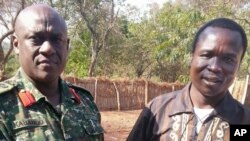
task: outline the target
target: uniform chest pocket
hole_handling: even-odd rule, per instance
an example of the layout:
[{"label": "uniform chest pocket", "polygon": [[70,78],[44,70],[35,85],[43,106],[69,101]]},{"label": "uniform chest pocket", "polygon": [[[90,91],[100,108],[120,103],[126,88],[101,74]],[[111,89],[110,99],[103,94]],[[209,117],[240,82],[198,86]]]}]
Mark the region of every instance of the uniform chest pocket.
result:
[{"label": "uniform chest pocket", "polygon": [[86,120],[82,121],[83,126],[85,129],[88,135],[97,135],[103,133],[104,131],[100,124],[96,115],[88,114],[86,114],[84,115],[85,119]]},{"label": "uniform chest pocket", "polygon": [[79,113],[73,112],[71,113],[69,112],[63,116],[62,121],[64,136],[66,140],[69,139],[80,139],[87,138],[90,136],[98,135],[99,134],[103,133],[103,129],[100,124],[98,120],[98,116],[93,113],[91,114],[83,113]]}]

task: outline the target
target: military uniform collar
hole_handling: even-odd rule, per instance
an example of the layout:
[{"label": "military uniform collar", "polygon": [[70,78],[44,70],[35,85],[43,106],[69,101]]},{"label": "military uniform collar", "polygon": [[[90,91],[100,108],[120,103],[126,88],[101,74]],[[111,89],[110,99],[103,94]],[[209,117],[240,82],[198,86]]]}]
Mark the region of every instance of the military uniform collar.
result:
[{"label": "military uniform collar", "polygon": [[45,99],[45,96],[34,86],[32,82],[29,81],[28,77],[25,73],[21,67],[17,72],[15,76],[14,75],[18,88],[19,92],[22,91],[27,91],[32,94],[32,95],[34,98],[36,102],[40,100],[41,99]]},{"label": "military uniform collar", "polygon": [[[16,84],[18,88],[19,94],[19,96],[23,104],[25,104],[24,102],[26,101],[27,105],[24,107],[29,106],[39,101],[40,100],[46,100],[46,97],[34,86],[32,82],[29,81],[28,77],[22,69],[20,68],[15,76]],[[59,79],[59,85],[61,92],[61,101],[63,104],[66,99],[66,101],[68,100],[72,101],[73,98],[76,103],[79,103],[80,97],[79,99],[78,94],[74,93],[74,91],[70,90],[66,82],[61,79]],[[23,98],[22,100],[21,98],[22,96]],[[20,93],[24,93],[22,94]],[[21,97],[20,96],[21,95]]]},{"label": "military uniform collar", "polygon": [[75,103],[80,103],[80,98],[78,94],[74,89],[69,87],[67,83],[61,79],[59,80],[61,80],[60,83],[62,98],[62,103],[65,103],[65,100],[72,101],[73,99]]}]

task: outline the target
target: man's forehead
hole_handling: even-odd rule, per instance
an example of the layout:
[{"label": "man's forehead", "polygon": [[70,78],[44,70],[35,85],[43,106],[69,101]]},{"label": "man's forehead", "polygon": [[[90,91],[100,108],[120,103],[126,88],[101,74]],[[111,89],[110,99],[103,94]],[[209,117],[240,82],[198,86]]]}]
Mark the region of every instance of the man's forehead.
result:
[{"label": "man's forehead", "polygon": [[43,9],[37,9],[29,8],[27,11],[27,9],[21,13],[20,14],[18,18],[15,26],[16,30],[20,30],[23,28],[25,28],[30,31],[35,32],[46,31],[50,31],[56,29],[61,31],[62,32],[66,32],[66,26],[64,21],[60,16],[50,9],[47,8]]},{"label": "man's forehead", "polygon": [[37,13],[46,11],[49,12],[53,13],[57,13],[54,9],[44,4],[35,4],[37,5],[32,5],[25,8],[19,13],[21,14],[25,14],[30,12],[33,13]]},{"label": "man's forehead", "polygon": [[65,24],[65,22],[63,18],[52,8],[46,5],[42,4],[36,4],[38,5],[34,5],[27,7],[21,11],[17,18],[16,24],[19,24],[19,22],[29,22],[33,20],[39,19],[54,20],[58,20],[55,22],[58,22],[62,24]]},{"label": "man's forehead", "polygon": [[34,9],[29,8],[29,9],[24,11],[21,13],[20,14],[17,20],[17,22],[21,22],[25,23],[34,22],[34,21],[36,22],[40,20],[48,21],[51,20],[60,20],[59,15],[56,14],[52,11],[48,9]]}]

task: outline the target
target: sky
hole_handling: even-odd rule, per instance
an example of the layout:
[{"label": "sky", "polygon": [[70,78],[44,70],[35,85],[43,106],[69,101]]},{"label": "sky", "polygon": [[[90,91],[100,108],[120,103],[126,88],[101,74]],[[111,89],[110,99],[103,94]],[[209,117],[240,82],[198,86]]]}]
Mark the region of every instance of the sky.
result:
[{"label": "sky", "polygon": [[150,3],[157,3],[161,5],[168,0],[126,0],[125,3],[129,3],[133,5],[139,6],[142,5],[142,6]]},{"label": "sky", "polygon": [[[126,5],[130,4],[128,5],[137,6],[135,7],[139,8],[140,11],[139,11],[135,13],[127,13],[125,12],[128,17],[128,20],[132,20],[135,21],[139,20],[140,22],[140,18],[138,19],[136,18],[141,17],[143,16],[146,11],[146,13],[148,12],[150,8],[149,5],[153,3],[157,3],[159,6],[159,8],[161,8],[165,2],[170,1],[168,0],[125,0],[124,4]],[[120,7],[119,7],[121,11],[124,8]]]},{"label": "sky", "polygon": [[128,3],[135,6],[139,8],[143,8],[142,9],[148,6],[147,5],[147,4],[154,3],[158,3],[160,6],[164,3],[168,1],[166,0],[126,0],[125,3]]}]

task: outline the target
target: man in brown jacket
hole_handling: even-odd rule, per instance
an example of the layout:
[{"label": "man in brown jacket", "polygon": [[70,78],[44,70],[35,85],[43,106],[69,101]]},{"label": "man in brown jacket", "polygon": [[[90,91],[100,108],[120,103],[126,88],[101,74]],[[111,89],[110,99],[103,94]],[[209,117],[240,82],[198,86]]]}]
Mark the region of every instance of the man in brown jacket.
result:
[{"label": "man in brown jacket", "polygon": [[247,38],[245,33],[241,26],[232,20],[225,18],[218,18],[208,22],[199,29],[194,39],[192,53],[192,57],[190,71],[191,82],[186,87],[181,90],[159,96],[151,101],[144,109],[138,119],[127,140],[130,141],[187,141],[200,140],[204,141],[217,140],[221,140],[228,141],[230,137],[230,132],[229,127],[233,124],[250,124],[250,111],[232,97],[228,89],[233,82],[247,47]]}]

